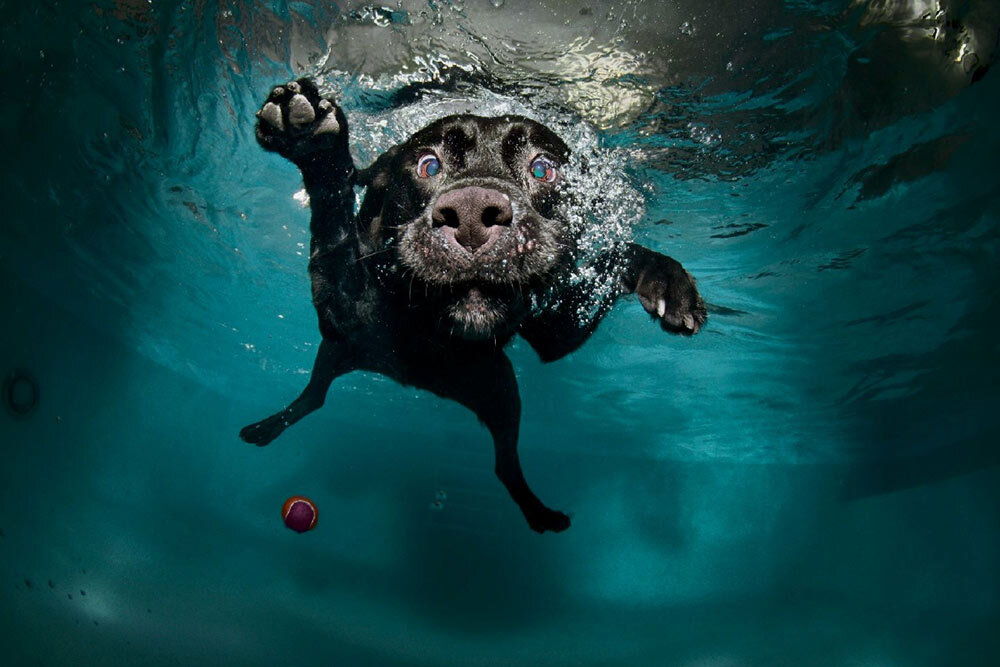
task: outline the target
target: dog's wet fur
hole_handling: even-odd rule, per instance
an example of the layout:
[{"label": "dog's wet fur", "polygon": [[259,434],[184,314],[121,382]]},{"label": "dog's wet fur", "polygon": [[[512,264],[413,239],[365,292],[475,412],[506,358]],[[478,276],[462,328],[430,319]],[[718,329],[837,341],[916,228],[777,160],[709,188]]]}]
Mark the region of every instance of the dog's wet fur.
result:
[{"label": "dog's wet fur", "polygon": [[[495,448],[495,471],[535,532],[566,530],[569,517],[544,505],[525,483],[517,453],[520,401],[512,367],[503,349],[515,334],[523,336],[545,362],[560,358],[581,346],[619,295],[633,293],[666,331],[691,336],[704,325],[707,311],[691,277],[676,260],[635,244],[594,262],[604,272],[615,272],[616,291],[602,295],[590,318],[580,318],[578,310],[595,299],[590,283],[569,280],[576,262],[574,237],[559,212],[562,193],[560,166],[570,157],[567,145],[546,126],[524,117],[449,116],[436,121],[377,158],[369,168],[356,170],[349,152],[347,118],[332,99],[323,98],[311,80],[301,79],[274,88],[258,113],[257,138],[263,148],[288,158],[300,168],[312,210],[309,270],[322,339],[307,387],[287,408],[240,431],[241,438],[258,446],[270,443],[289,426],[322,405],[332,380],[352,370],[373,371],[456,401],[471,409],[491,432]],[[354,187],[366,188],[360,210],[354,215]]]}]

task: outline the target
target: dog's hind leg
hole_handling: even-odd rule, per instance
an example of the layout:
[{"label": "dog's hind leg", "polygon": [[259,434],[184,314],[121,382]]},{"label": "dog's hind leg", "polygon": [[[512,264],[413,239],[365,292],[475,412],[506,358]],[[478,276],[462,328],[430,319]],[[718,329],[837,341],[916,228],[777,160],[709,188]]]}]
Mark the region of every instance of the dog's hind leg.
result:
[{"label": "dog's hind leg", "polygon": [[529,487],[523,474],[517,450],[521,407],[516,378],[510,361],[501,350],[485,359],[478,356],[468,359],[454,359],[454,363],[433,371],[431,381],[425,386],[438,395],[454,400],[471,409],[489,430],[494,440],[495,456],[495,472],[521,510],[531,528],[540,533],[547,531],[560,532],[569,527],[570,519],[566,514],[550,509],[542,503]]},{"label": "dog's hind leg", "polygon": [[268,445],[288,427],[323,405],[328,389],[335,378],[353,369],[342,347],[335,342],[325,339],[320,344],[308,384],[298,397],[285,409],[260,421],[245,427],[240,432],[240,437],[246,442],[260,446]]}]

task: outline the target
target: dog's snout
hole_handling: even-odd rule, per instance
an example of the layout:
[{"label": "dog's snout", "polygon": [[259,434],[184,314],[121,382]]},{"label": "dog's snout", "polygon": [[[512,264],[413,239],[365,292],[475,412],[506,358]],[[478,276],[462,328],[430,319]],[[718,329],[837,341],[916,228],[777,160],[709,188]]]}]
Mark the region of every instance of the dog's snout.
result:
[{"label": "dog's snout", "polygon": [[432,213],[434,227],[449,227],[453,229],[455,240],[469,251],[475,251],[499,234],[499,227],[510,225],[514,216],[509,198],[497,190],[474,186],[470,186],[453,190],[443,194],[436,200]]}]

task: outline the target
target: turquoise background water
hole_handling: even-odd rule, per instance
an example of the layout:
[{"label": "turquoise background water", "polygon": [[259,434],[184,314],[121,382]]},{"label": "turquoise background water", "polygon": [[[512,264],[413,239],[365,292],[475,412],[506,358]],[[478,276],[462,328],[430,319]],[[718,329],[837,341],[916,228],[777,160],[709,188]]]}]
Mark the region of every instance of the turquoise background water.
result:
[{"label": "turquoise background water", "polygon": [[[0,3],[0,66],[6,86],[0,118],[5,209],[0,227],[0,372],[27,368],[40,387],[40,404],[28,417],[0,414],[0,659],[10,665],[879,665],[992,665],[1000,661],[997,334],[1000,78],[992,71],[1000,11],[994,2],[516,2],[251,3],[124,1]],[[567,533],[534,535],[494,477],[489,436],[463,408],[372,375],[352,374],[333,384],[326,406],[262,450],[239,441],[238,429],[286,404],[304,385],[318,339],[305,273],[308,212],[294,196],[302,185],[294,168],[255,146],[252,114],[272,84],[303,74],[315,76],[344,101],[360,163],[450,105],[489,110],[514,105],[570,128],[577,151],[593,151],[620,177],[608,208],[642,199],[634,236],[688,266],[710,306],[709,326],[692,340],[664,335],[634,300],[621,302],[584,349],[544,367],[522,341],[511,346],[524,406],[520,452],[527,477],[544,501],[574,516]],[[320,509],[318,528],[300,536],[281,525],[280,504],[292,494],[310,495]]]}]

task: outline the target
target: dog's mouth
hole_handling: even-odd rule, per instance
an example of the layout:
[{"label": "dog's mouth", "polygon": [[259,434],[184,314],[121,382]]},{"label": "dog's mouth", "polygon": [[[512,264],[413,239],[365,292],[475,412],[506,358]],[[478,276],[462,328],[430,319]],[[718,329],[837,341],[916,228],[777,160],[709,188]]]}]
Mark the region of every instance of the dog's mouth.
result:
[{"label": "dog's mouth", "polygon": [[484,340],[498,335],[515,313],[521,309],[522,299],[519,293],[511,286],[499,286],[478,282],[453,286],[450,291],[452,295],[445,308],[450,322],[452,334],[469,340]]},{"label": "dog's mouth", "polygon": [[466,253],[474,256],[484,257],[504,234],[505,228],[498,225],[470,230],[453,226],[440,226],[439,232],[449,245],[452,252],[461,254]]}]

